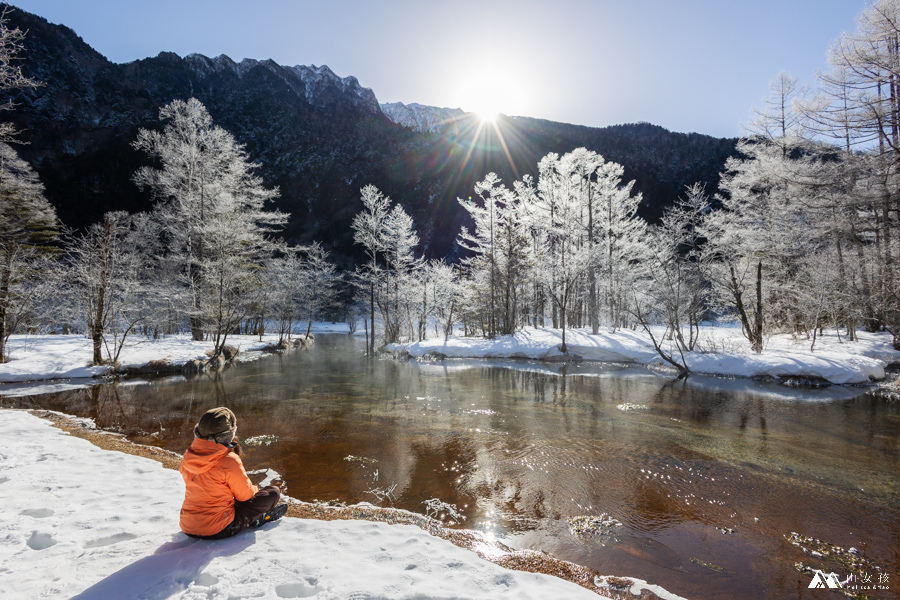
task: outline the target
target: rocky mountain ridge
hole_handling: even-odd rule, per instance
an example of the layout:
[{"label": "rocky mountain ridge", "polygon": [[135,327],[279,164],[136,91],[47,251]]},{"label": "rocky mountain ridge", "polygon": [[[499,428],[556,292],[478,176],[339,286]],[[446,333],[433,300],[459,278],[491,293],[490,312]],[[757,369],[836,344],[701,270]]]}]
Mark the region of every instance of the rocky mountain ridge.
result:
[{"label": "rocky mountain ridge", "polygon": [[399,102],[393,103],[384,103],[380,105],[382,112],[394,123],[408,127],[418,132],[423,133],[427,132],[436,133],[442,132],[464,117],[472,117],[472,113],[467,113],[459,108],[442,108],[412,103],[406,104]]}]

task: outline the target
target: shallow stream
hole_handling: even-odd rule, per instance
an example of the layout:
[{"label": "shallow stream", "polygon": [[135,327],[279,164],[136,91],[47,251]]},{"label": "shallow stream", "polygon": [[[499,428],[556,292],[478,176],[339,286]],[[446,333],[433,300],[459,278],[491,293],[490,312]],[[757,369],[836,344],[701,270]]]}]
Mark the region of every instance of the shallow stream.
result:
[{"label": "shallow stream", "polygon": [[[465,520],[456,526],[485,531],[514,546],[540,549],[607,574],[638,577],[690,599],[839,597],[835,592],[808,589],[812,576],[794,569],[799,561],[848,577],[870,597],[896,598],[900,591],[900,405],[857,388],[794,389],[775,383],[696,377],[677,382],[644,368],[590,364],[559,366],[521,361],[464,361],[412,362],[365,358],[362,342],[343,335],[321,335],[312,348],[238,364],[218,374],[138,380],[32,396],[0,386],[2,407],[47,408],[94,419],[98,426],[126,433],[132,440],[182,452],[191,442],[193,424],[211,406],[227,406],[236,412],[248,469],[272,469],[282,475],[289,495],[302,500],[365,501],[424,513],[432,497],[457,506]],[[855,569],[806,554],[785,538],[793,532],[823,541],[809,550],[854,547],[869,563]],[[605,515],[604,524],[580,533],[569,519]]]}]

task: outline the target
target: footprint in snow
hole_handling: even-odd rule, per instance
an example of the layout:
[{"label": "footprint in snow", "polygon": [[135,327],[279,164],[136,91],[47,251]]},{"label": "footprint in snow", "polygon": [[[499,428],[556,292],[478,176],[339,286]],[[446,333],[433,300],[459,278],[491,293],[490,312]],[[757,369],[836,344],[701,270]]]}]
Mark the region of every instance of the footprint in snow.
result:
[{"label": "footprint in snow", "polygon": [[354,592],[349,595],[349,600],[386,600],[380,596],[374,596],[366,592]]},{"label": "footprint in snow", "polygon": [[19,514],[36,518],[45,518],[53,515],[55,512],[54,510],[47,508],[35,508],[31,509],[26,509]]},{"label": "footprint in snow", "polygon": [[56,544],[57,542],[51,534],[38,532],[39,531],[33,531],[30,537],[26,543],[28,547],[34,550],[44,550]]},{"label": "footprint in snow", "polygon": [[129,533],[121,533],[109,536],[90,541],[84,544],[84,548],[87,549],[101,547],[135,539],[137,535]]},{"label": "footprint in snow", "polygon": [[[321,590],[317,587],[318,580],[314,578],[307,578],[305,582],[294,582],[278,585],[275,589],[276,595],[280,598],[306,598],[314,596]],[[355,598],[352,594],[350,598]],[[362,597],[357,600],[363,600]]]}]

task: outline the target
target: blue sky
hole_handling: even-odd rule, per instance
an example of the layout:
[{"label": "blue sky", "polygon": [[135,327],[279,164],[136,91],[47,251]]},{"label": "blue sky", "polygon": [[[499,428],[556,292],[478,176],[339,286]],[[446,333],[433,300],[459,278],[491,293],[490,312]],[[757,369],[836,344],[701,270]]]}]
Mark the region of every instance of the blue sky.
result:
[{"label": "blue sky", "polygon": [[430,1],[420,0],[256,0],[252,2],[225,0],[18,0],[18,7],[74,29],[87,43],[114,62],[126,62],[170,51],[183,56],[195,52],[211,56],[225,54],[236,60],[271,58],[282,64],[326,64],[340,76],[354,75],[383,102],[399,102],[488,110],[592,126],[647,121],[674,131],[693,131],[718,136],[735,136],[768,92],[768,82],[783,69],[813,84],[816,71],[827,68],[826,51],[842,31],[851,31],[867,0],[517,0]]}]

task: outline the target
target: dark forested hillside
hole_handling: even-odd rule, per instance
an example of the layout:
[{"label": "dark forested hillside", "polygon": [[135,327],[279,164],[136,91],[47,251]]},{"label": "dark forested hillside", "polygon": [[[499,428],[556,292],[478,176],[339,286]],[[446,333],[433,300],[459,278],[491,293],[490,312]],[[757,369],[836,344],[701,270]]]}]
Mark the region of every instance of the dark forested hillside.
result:
[{"label": "dark forested hillside", "polygon": [[439,132],[422,132],[394,123],[383,113],[373,92],[351,77],[339,78],[326,67],[285,67],[270,61],[245,60],[237,64],[227,57],[180,56],[170,53],[122,65],[109,62],[67,27],[51,24],[20,9],[11,14],[11,25],[27,30],[23,70],[45,84],[12,97],[19,106],[8,116],[22,130],[19,151],[37,169],[64,224],[78,229],[99,220],[105,211],[116,209],[135,211],[150,209],[152,199],[130,181],[135,170],[149,160],[129,146],[140,127],[159,127],[158,109],[175,98],[195,97],[205,104],[215,121],[243,143],[267,185],[280,187],[279,209],[292,214],[284,236],[299,244],[319,239],[344,262],[355,258],[349,221],[360,208],[359,189],[370,182],[404,206],[415,221],[427,256],[453,256],[455,237],[465,217],[455,198],[470,196],[473,184],[495,170],[507,184],[526,173],[535,173],[537,161],[548,152],[564,153],[583,145],[624,166],[626,178],[637,180],[636,189],[644,194],[642,214],[652,220],[682,192],[684,185],[703,180],[713,190],[726,158],[734,152],[734,141],[693,134],[678,134],[647,124],[592,128],[526,118],[501,118],[494,127],[481,128],[465,116]]}]

